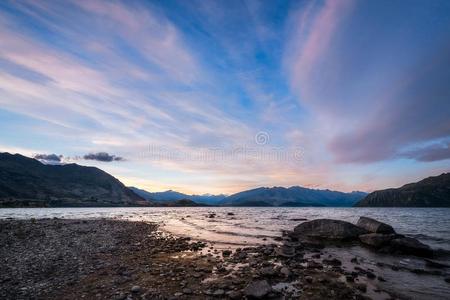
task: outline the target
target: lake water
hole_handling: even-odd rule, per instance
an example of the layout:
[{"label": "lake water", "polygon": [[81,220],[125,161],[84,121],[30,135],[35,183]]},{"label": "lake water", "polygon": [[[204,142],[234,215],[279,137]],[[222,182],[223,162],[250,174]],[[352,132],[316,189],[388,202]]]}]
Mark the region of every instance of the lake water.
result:
[{"label": "lake water", "polygon": [[[271,208],[227,207],[173,208],[149,207],[147,208],[26,208],[0,209],[0,218],[51,218],[55,217],[64,218],[113,218],[157,222],[166,230],[175,234],[188,236],[198,239],[216,242],[221,244],[252,245],[273,242],[273,238],[281,235],[282,230],[291,230],[300,223],[299,219],[313,220],[319,218],[330,218],[348,221],[355,223],[360,216],[368,216],[392,225],[398,233],[417,238],[423,242],[435,248],[450,250],[450,208],[308,208]],[[216,214],[214,218],[208,217],[211,212]]]},{"label": "lake water", "polygon": [[[355,223],[360,216],[368,216],[392,225],[397,232],[412,237],[416,238],[435,249],[442,249],[450,251],[450,208],[287,208],[210,207],[192,208],[150,208],[52,208],[0,209],[0,219],[9,218],[108,218],[155,222],[160,224],[162,229],[177,235],[188,236],[194,239],[212,242],[216,248],[231,248],[241,246],[248,246],[269,243],[277,243],[273,238],[282,236],[282,230],[291,230],[304,219],[309,220],[321,218],[330,218],[348,221]],[[376,263],[381,262],[391,265],[405,266],[411,269],[419,268],[427,269],[423,259],[408,257],[381,255],[357,246],[349,248],[331,248],[326,250],[350,265],[350,259],[355,256],[363,260],[362,266],[369,267],[388,280],[384,283],[380,283],[381,288],[399,293],[404,296],[416,299],[447,299],[450,294],[450,285],[442,279],[446,276],[450,276],[448,269],[443,269],[445,276],[423,275],[414,274],[408,271],[394,271],[389,268],[379,268]],[[441,257],[440,261],[450,265],[449,257]],[[210,218],[211,214],[215,214],[214,218]]]}]

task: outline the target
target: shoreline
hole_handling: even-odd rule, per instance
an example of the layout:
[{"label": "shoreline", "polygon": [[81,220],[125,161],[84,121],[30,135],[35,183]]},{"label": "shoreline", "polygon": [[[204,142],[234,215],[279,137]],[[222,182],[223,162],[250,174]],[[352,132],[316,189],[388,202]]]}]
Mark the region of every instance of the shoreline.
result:
[{"label": "shoreline", "polygon": [[18,220],[0,220],[1,262],[5,269],[0,276],[0,297],[4,299],[23,299],[32,297],[46,299],[200,299],[239,299],[252,296],[277,299],[281,297],[303,299],[367,299],[368,295],[373,299],[385,299],[388,295],[374,286],[370,281],[358,276],[350,282],[345,279],[345,271],[336,258],[328,257],[319,263],[321,250],[317,248],[306,249],[294,255],[283,253],[282,247],[273,244],[219,251],[212,246],[183,237],[177,237],[161,230],[157,224],[143,222],[103,219],[40,219]]}]

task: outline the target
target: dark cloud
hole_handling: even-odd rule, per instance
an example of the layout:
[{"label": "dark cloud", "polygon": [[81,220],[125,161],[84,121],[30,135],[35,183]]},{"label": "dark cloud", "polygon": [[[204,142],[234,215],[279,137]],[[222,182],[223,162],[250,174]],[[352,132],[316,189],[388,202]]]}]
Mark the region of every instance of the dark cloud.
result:
[{"label": "dark cloud", "polygon": [[125,160],[124,158],[119,156],[111,155],[105,152],[100,152],[96,153],[90,153],[83,156],[83,159],[88,160],[93,160],[105,162],[119,161],[123,161]]},{"label": "dark cloud", "polygon": [[445,145],[434,145],[427,147],[406,152],[404,155],[405,157],[425,162],[438,161],[448,159],[450,159],[450,143],[449,143]]},{"label": "dark cloud", "polygon": [[[329,146],[339,162],[374,162],[394,158],[398,156],[399,149],[409,146],[418,145],[436,140],[450,138],[450,89],[448,83],[450,79],[450,46],[444,51],[435,55],[432,59],[417,66],[412,72],[410,78],[405,79],[403,83],[396,82],[397,87],[385,98],[383,105],[372,111],[367,111],[365,120],[360,122],[360,126],[356,126],[350,130],[335,137]],[[422,161],[432,161],[436,157],[445,156],[448,150],[441,148],[428,149],[422,158],[416,157]]]},{"label": "dark cloud", "polygon": [[61,161],[63,157],[62,155],[50,154],[35,154],[33,157],[34,159],[41,160],[48,162],[61,162]]}]

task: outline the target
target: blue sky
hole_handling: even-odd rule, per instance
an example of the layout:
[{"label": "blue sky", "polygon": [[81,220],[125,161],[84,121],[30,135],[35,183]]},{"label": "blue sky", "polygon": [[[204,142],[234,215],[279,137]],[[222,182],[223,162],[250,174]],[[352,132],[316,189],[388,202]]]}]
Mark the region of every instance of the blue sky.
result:
[{"label": "blue sky", "polygon": [[[396,186],[450,170],[450,1],[366,1],[346,0],[324,1],[91,1],[1,1],[0,6],[0,150],[28,155],[57,154],[62,161],[100,167],[129,185],[134,185],[152,191],[171,189],[192,193],[231,193],[252,187],[302,185],[307,187],[365,191]],[[94,160],[85,155],[100,152],[124,159]]]}]

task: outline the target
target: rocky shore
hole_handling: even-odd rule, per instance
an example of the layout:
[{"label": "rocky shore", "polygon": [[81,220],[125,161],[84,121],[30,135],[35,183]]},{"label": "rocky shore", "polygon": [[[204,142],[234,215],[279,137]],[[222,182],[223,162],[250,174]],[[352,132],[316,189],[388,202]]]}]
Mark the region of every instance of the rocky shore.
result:
[{"label": "rocky shore", "polygon": [[[393,235],[388,227],[366,220],[358,226],[344,222],[332,220],[316,220],[302,223],[291,232],[285,233],[279,244],[271,244],[254,247],[227,249],[217,249],[206,243],[173,236],[158,230],[158,225],[147,223],[102,219],[94,220],[33,219],[29,220],[0,220],[0,262],[2,269],[0,276],[0,298],[5,299],[392,299],[402,297],[379,289],[378,284],[386,280],[375,271],[360,264],[360,258],[352,258],[347,262],[339,259],[325,249],[330,242],[354,240],[371,233]],[[407,249],[403,246],[395,249]]]}]

